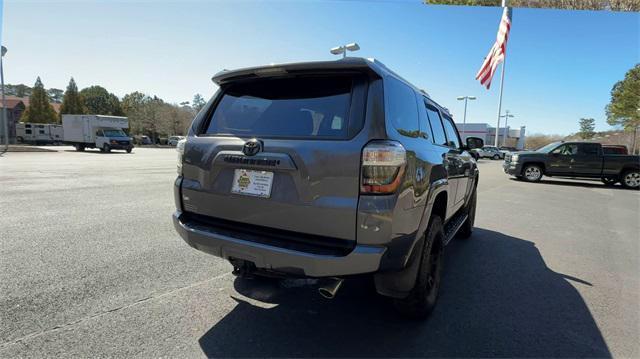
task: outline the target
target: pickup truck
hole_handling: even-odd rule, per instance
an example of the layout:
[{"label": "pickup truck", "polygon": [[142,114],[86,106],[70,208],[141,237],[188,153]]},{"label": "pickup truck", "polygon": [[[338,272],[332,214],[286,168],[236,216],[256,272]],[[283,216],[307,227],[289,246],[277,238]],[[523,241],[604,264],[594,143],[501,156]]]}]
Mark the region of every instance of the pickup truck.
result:
[{"label": "pickup truck", "polygon": [[635,189],[640,188],[640,156],[603,153],[603,147],[600,143],[586,142],[554,142],[534,151],[525,151],[506,155],[503,166],[505,173],[530,182],[539,182],[544,175],[550,177],[554,176],[576,178],[593,178],[600,179],[607,185],[613,185],[620,182],[624,188]]}]

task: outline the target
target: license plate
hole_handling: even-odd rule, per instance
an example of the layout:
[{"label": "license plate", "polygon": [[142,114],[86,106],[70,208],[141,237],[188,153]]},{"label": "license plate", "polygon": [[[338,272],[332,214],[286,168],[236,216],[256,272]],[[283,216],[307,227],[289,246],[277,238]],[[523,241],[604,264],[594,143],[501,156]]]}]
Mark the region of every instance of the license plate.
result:
[{"label": "license plate", "polygon": [[266,198],[270,197],[271,188],[273,180],[274,173],[266,171],[258,171],[239,169],[234,170],[234,177],[232,185],[231,192],[234,193],[251,196]]}]

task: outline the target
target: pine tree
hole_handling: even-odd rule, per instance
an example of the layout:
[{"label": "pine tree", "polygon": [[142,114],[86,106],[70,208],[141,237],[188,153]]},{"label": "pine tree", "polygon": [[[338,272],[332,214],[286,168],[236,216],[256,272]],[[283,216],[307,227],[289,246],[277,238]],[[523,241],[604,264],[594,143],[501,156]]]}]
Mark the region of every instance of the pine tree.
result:
[{"label": "pine tree", "polygon": [[202,96],[203,95],[197,94],[195,94],[192,101],[193,107],[197,113],[198,112],[206,105],[206,102]]},{"label": "pine tree", "polygon": [[590,139],[594,137],[595,135],[595,120],[592,118],[581,118],[579,121],[580,131],[579,129],[578,135],[583,139]]},{"label": "pine tree", "polygon": [[60,118],[64,114],[85,114],[86,112],[81,98],[79,94],[77,86],[73,78],[71,78],[64,94],[63,101],[60,110]]},{"label": "pine tree", "polygon": [[50,104],[48,96],[40,77],[38,77],[33,88],[29,101],[29,106],[23,113],[21,117],[22,122],[41,123],[54,123],[58,122],[58,118],[53,108]]}]

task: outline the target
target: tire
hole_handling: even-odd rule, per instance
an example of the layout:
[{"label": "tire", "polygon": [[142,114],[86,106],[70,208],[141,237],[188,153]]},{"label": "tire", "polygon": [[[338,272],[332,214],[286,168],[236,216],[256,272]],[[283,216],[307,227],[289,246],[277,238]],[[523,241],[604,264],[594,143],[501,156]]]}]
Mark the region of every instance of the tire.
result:
[{"label": "tire", "polygon": [[493,155],[492,159],[494,160],[498,160],[500,159],[500,155],[496,154],[494,155]]},{"label": "tire", "polygon": [[522,177],[525,181],[532,182],[538,182],[542,179],[543,173],[542,169],[539,165],[533,164],[529,165],[525,165],[522,172]]},{"label": "tire", "polygon": [[76,151],[81,152],[83,152],[85,149],[84,145],[77,144],[79,145],[75,145],[75,147]]},{"label": "tire", "polygon": [[441,280],[443,264],[443,247],[442,243],[444,236],[442,224],[442,219],[438,216],[433,216],[430,220],[429,227],[425,239],[420,260],[420,264],[414,287],[406,298],[398,299],[394,299],[394,305],[396,309],[400,314],[411,318],[422,319],[427,317],[435,307]]},{"label": "tire", "polygon": [[603,185],[609,186],[613,186],[619,181],[617,178],[606,177],[601,179],[601,181],[605,184]]},{"label": "tire", "polygon": [[126,151],[127,153],[131,153],[132,152],[132,148],[127,148]]},{"label": "tire", "polygon": [[102,152],[109,153],[111,152],[110,146],[108,144],[104,144],[102,149],[101,150]]},{"label": "tire", "polygon": [[621,177],[621,181],[620,181],[623,187],[629,189],[640,189],[640,170],[636,169],[631,169],[633,170],[628,170],[624,171]]},{"label": "tire", "polygon": [[472,234],[474,226],[476,209],[477,197],[477,188],[474,188],[473,193],[465,210],[467,216],[467,220],[463,224],[458,231],[459,232],[455,235],[459,238],[464,239],[470,238]]}]

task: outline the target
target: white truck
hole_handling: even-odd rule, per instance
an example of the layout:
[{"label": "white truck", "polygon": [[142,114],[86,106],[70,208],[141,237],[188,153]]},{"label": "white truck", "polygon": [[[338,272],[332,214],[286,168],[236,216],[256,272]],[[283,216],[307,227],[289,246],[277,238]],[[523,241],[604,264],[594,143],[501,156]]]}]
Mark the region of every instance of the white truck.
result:
[{"label": "white truck", "polygon": [[64,131],[64,142],[75,146],[77,151],[83,151],[87,148],[97,148],[104,152],[109,152],[113,149],[125,150],[127,153],[131,153],[133,146],[133,140],[122,130],[129,127],[128,120],[126,117],[95,115],[62,115],[62,124]]},{"label": "white truck", "polygon": [[61,125],[53,124],[29,123],[25,123],[21,122],[16,124],[16,139],[18,143],[26,143],[38,145],[51,144],[58,144],[63,142],[63,128]]}]

